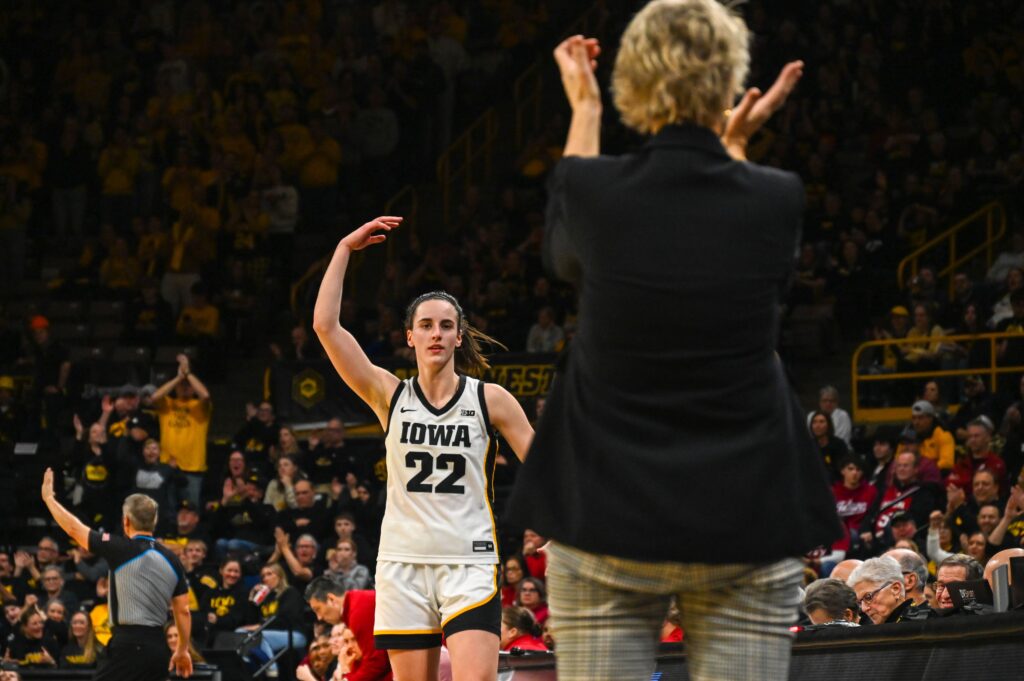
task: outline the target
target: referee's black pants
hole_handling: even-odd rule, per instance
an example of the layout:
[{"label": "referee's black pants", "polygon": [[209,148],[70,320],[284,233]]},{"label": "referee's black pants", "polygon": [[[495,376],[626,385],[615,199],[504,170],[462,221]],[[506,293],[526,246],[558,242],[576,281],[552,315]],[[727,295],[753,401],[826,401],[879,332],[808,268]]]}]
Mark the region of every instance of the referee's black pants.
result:
[{"label": "referee's black pants", "polygon": [[165,681],[169,675],[168,669],[171,653],[166,642],[162,628],[156,627],[121,625],[116,626],[106,652],[106,661],[100,665],[94,677],[94,681]]}]

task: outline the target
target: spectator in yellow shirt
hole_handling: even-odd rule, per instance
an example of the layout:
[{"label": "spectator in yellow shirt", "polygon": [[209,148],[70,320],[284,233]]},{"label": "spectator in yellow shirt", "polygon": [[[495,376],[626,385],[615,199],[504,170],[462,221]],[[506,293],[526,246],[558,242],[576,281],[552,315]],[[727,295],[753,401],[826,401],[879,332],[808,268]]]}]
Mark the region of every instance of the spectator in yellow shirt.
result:
[{"label": "spectator in yellow shirt", "polygon": [[943,473],[948,472],[953,468],[955,461],[955,445],[953,436],[938,425],[934,405],[926,400],[919,400],[912,405],[912,413],[911,422],[918,439],[918,452],[921,456],[934,462]]},{"label": "spectator in yellow shirt", "polygon": [[219,309],[209,301],[207,287],[201,282],[197,282],[191,286],[191,301],[183,308],[177,322],[176,331],[181,340],[187,342],[214,342],[219,334],[220,314]]},{"label": "spectator in yellow shirt", "polygon": [[104,222],[111,224],[123,233],[128,230],[132,214],[136,179],[140,166],[139,152],[132,146],[128,132],[121,126],[114,133],[112,143],[101,152],[98,162],[98,172],[102,187],[102,210]]},{"label": "spectator in yellow shirt", "polygon": [[188,356],[181,354],[177,356],[178,370],[176,376],[157,389],[152,396],[152,404],[159,418],[161,438],[161,463],[174,462],[187,479],[187,487],[180,493],[199,508],[203,475],[207,467],[207,452],[206,443],[212,409],[209,391],[199,378],[191,373]]}]

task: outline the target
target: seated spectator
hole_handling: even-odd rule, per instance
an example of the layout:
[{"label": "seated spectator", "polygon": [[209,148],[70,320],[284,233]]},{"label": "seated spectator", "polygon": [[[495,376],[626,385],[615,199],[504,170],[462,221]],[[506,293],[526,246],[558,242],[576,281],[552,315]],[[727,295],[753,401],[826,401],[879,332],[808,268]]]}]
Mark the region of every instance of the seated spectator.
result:
[{"label": "seated spectator", "polygon": [[891,482],[893,473],[893,463],[898,437],[897,429],[887,426],[880,426],[875,430],[872,449],[873,461],[869,462],[869,469],[870,473],[867,477],[867,482],[875,487],[880,495]]},{"label": "seated spectator", "polygon": [[945,610],[953,609],[954,605],[948,586],[951,582],[973,580],[977,580],[983,577],[984,570],[981,563],[971,556],[963,554],[955,554],[945,559],[938,565],[936,576],[936,596],[939,607]]},{"label": "seated spectator", "polygon": [[987,539],[985,533],[979,529],[966,535],[966,540],[962,542],[963,552],[975,560],[982,564],[986,561],[988,557],[986,549],[987,545]]},{"label": "seated spectator", "polygon": [[191,286],[191,300],[182,307],[176,326],[176,334],[182,342],[212,343],[217,339],[220,333],[220,311],[209,299],[209,290],[203,282],[197,282]]},{"label": "seated spectator", "polygon": [[846,443],[834,436],[833,424],[829,416],[823,412],[817,411],[812,414],[810,422],[810,432],[820,451],[822,459],[834,482],[840,477],[839,470],[839,462],[848,456],[849,450]]},{"label": "seated spectator", "polygon": [[165,526],[172,521],[173,500],[178,498],[179,491],[187,485],[187,481],[176,468],[169,464],[160,462],[160,442],[151,438],[146,440],[143,446],[141,460],[131,460],[124,465],[122,492],[123,497],[135,493],[143,493],[156,501],[161,515],[160,524]]},{"label": "seated spectator", "polygon": [[982,507],[987,504],[991,504],[997,509],[994,514],[997,518],[1001,513],[1002,505],[995,477],[991,470],[982,469],[975,472],[972,480],[970,497],[965,496],[964,490],[951,482],[947,487],[947,514],[950,518],[954,528],[958,533],[973,532],[979,529],[977,519]]},{"label": "seated spectator", "polygon": [[[173,621],[171,621],[164,625],[165,639],[169,649],[173,652],[177,649],[179,634],[177,627]],[[193,639],[190,639],[188,647],[189,654],[192,660],[193,664],[204,664],[206,661],[204,657],[195,647]]]},{"label": "seated spectator", "polygon": [[501,617],[500,634],[500,651],[510,651],[514,648],[521,650],[530,650],[547,651],[547,647],[539,637],[540,629],[532,613],[528,608],[512,606],[503,608]]},{"label": "seated spectator", "polygon": [[45,622],[43,614],[34,605],[24,607],[20,615],[17,628],[7,641],[6,659],[15,662],[19,667],[30,668],[56,668],[60,653],[60,648],[56,640],[45,631]]},{"label": "seated spectator", "polygon": [[[260,642],[263,663],[267,662],[279,651],[287,648],[304,649],[307,642],[307,633],[303,616],[304,606],[303,599],[298,590],[290,585],[284,571],[279,564],[269,563],[261,569],[260,578],[262,582],[251,591],[250,598],[256,610],[256,614],[261,622],[265,622],[272,616],[276,617],[262,630]],[[259,628],[260,623],[239,627],[239,632],[250,631]],[[276,662],[270,668],[272,675],[277,669]]]},{"label": "seated spectator", "polygon": [[250,466],[266,465],[271,448],[277,441],[280,426],[276,419],[272,403],[268,401],[261,401],[258,406],[251,403],[246,403],[246,422],[234,436],[233,442],[245,455]]},{"label": "seated spectator", "polygon": [[526,564],[525,559],[520,555],[516,554],[506,559],[504,563],[504,569],[502,575],[502,583],[501,592],[502,606],[507,607],[513,605],[515,600],[518,587],[524,578],[530,576]]},{"label": "seated spectator", "polygon": [[369,567],[376,565],[376,552],[362,533],[359,532],[354,515],[347,511],[342,511],[335,516],[334,523],[335,543],[343,539],[352,540],[356,545],[358,562]]},{"label": "seated spectator", "polygon": [[932,564],[929,569],[934,572],[935,566],[947,557],[955,553],[954,540],[954,532],[943,511],[936,510],[931,513],[929,521],[929,527],[927,539],[927,552]]},{"label": "seated spectator", "polygon": [[112,636],[112,628],[108,603],[109,587],[109,577],[105,575],[97,579],[96,583],[94,604],[89,611],[89,615],[95,633],[98,640],[102,645],[107,646]]},{"label": "seated spectator", "polygon": [[126,295],[135,290],[142,273],[139,261],[130,253],[127,240],[119,237],[114,242],[110,252],[100,265],[99,274],[99,282],[101,286],[115,293]]},{"label": "seated spectator", "polygon": [[913,307],[914,319],[913,324],[906,334],[907,342],[900,345],[900,350],[905,369],[909,371],[926,371],[939,369],[940,360],[946,348],[941,339],[945,334],[944,330],[932,321],[932,314],[930,308],[924,304],[918,304]]},{"label": "seated spectator", "polygon": [[[1021,518],[1024,513],[1024,490],[1019,485],[1015,485],[1012,489],[999,522],[987,535],[988,548],[988,554],[993,555],[1007,549],[1020,547],[1024,536],[1024,522]],[[979,514],[979,524],[981,524],[981,519]]]},{"label": "seated spectator", "polygon": [[845,528],[845,536],[833,544],[832,550],[846,552],[851,551],[851,543],[855,542],[860,545],[859,528],[878,493],[874,486],[864,480],[863,472],[857,458],[848,455],[838,462],[841,480],[833,483],[832,489],[836,502],[837,512]]},{"label": "seated spectator", "polygon": [[223,505],[216,511],[214,524],[218,538],[215,547],[217,557],[223,557],[232,552],[250,552],[259,550],[272,543],[271,531],[275,515],[275,508],[263,502],[265,485],[259,474],[250,474],[245,485],[245,497],[239,504]]},{"label": "seated spectator", "polygon": [[973,483],[975,473],[981,470],[986,470],[992,473],[996,485],[1000,493],[1005,495],[1010,487],[1006,475],[1006,467],[1001,457],[993,452],[991,446],[994,427],[990,419],[985,416],[981,416],[967,423],[966,432],[966,456],[959,457],[947,480],[947,484],[957,485],[962,488]]},{"label": "seated spectator", "polygon": [[1008,320],[1015,316],[1012,304],[1012,298],[1017,291],[1024,290],[1024,270],[1019,267],[1011,267],[1007,272],[1004,278],[1003,295],[993,304],[992,315],[987,321],[987,326],[991,329],[996,330]]},{"label": "seated spectator", "polygon": [[[985,417],[991,426],[995,407],[992,396],[987,389],[984,379],[976,374],[965,377],[963,387],[964,399],[960,402],[956,413],[949,422],[950,430],[958,441],[966,441],[968,437],[968,427],[970,423],[981,417]],[[990,436],[994,429],[990,427]]]},{"label": "seated spectator", "polygon": [[543,580],[546,575],[546,554],[541,550],[546,543],[546,539],[531,529],[526,529],[523,533],[523,540],[521,552],[525,559],[528,570],[528,574],[533,577]]},{"label": "seated spectator", "polygon": [[854,569],[855,569],[864,562],[858,559],[847,559],[836,564],[829,575],[830,578],[839,580],[845,582]]},{"label": "seated spectator", "polygon": [[891,557],[884,556],[867,560],[852,572],[846,583],[855,591],[858,604],[861,610],[875,625],[926,619],[933,613],[928,606],[915,606],[911,598],[907,595],[899,563]]},{"label": "seated spectator", "polygon": [[955,444],[952,435],[940,426],[937,419],[937,413],[933,404],[925,400],[919,400],[912,405],[911,423],[918,439],[918,450],[921,456],[930,460],[935,463],[941,472],[945,473],[953,468],[955,461]]},{"label": "seated spectator", "polygon": [[818,410],[809,412],[807,416],[807,424],[810,429],[812,419],[816,413],[823,413],[830,418],[833,428],[833,435],[837,438],[842,440],[848,446],[852,435],[852,421],[849,413],[839,406],[839,392],[834,386],[826,385],[819,390]]},{"label": "seated spectator", "polygon": [[223,474],[222,495],[219,504],[212,502],[206,507],[211,510],[217,506],[230,505],[236,505],[242,503],[246,496],[245,487],[248,479],[252,473],[242,452],[237,449],[231,452],[225,465],[225,470]]},{"label": "seated spectator", "polygon": [[241,562],[235,558],[228,558],[221,562],[219,572],[220,580],[217,586],[206,591],[200,603],[201,618],[205,624],[205,628],[208,633],[208,642],[213,643],[218,632],[233,631],[251,621],[252,614],[249,609],[246,592],[241,580],[242,576]]},{"label": "seated spectator", "polygon": [[205,523],[201,522],[201,517],[199,507],[189,499],[184,499],[179,502],[176,517],[172,525],[163,534],[162,540],[165,545],[177,544],[182,551],[189,541],[193,539],[201,539],[209,546],[211,542]]},{"label": "seated spectator", "polygon": [[59,600],[64,604],[66,611],[77,611],[80,605],[78,597],[67,589],[63,570],[55,565],[50,565],[41,570],[41,581],[42,589],[40,593],[40,601],[45,604],[52,600]]},{"label": "seated spectator", "polygon": [[58,664],[60,668],[73,669],[90,669],[95,668],[97,664],[105,655],[105,648],[98,641],[89,616],[83,612],[75,612],[72,616],[70,622],[70,634],[68,643],[62,648]]},{"label": "seated spectator", "polygon": [[331,637],[324,635],[320,635],[310,644],[306,660],[297,667],[295,673],[296,681],[328,681],[332,675],[332,671],[336,666],[336,657],[331,644]]},{"label": "seated spectator", "polygon": [[276,468],[277,476],[267,486],[264,502],[280,512],[288,508],[295,508],[297,504],[294,491],[294,482],[305,477],[299,468],[298,462],[293,456],[285,455],[277,460]]},{"label": "seated spectator", "polygon": [[45,601],[45,627],[46,633],[52,636],[62,650],[67,643],[69,634],[68,627],[68,610],[62,600],[58,598],[51,598]]},{"label": "seated spectator", "polygon": [[355,542],[350,539],[339,539],[336,544],[334,549],[329,550],[327,555],[328,567],[324,574],[330,573],[348,589],[368,589],[373,588],[373,579],[368,568],[357,562],[358,553]]},{"label": "seated spectator", "polygon": [[916,606],[926,603],[925,588],[928,578],[928,568],[923,558],[918,552],[903,548],[895,548],[888,551],[883,555],[894,558],[899,564],[904,577],[904,583],[907,592]]},{"label": "seated spectator", "polygon": [[195,618],[206,593],[209,589],[216,588],[218,584],[216,565],[206,563],[208,551],[208,545],[203,540],[193,539],[188,541],[180,557],[188,582],[190,594],[189,598],[190,608]]},{"label": "seated spectator", "polygon": [[811,583],[806,590],[803,603],[803,608],[812,624],[816,626],[859,626],[860,613],[857,602],[857,595],[852,589],[839,579],[831,578],[824,578]]},{"label": "seated spectator", "polygon": [[954,335],[975,336],[974,338],[958,341],[949,347],[951,355],[955,362],[956,368],[984,368],[991,366],[991,346],[988,339],[976,338],[980,334],[987,333],[992,330],[985,327],[984,308],[977,304],[972,303],[966,306],[962,316],[954,326]]},{"label": "seated spectator", "polygon": [[533,353],[551,353],[560,351],[564,345],[564,333],[561,327],[555,323],[554,311],[552,307],[546,306],[539,310],[536,323],[531,326],[526,342],[526,351]]},{"label": "seated spectator", "polygon": [[549,612],[546,600],[546,591],[543,581],[535,577],[525,577],[518,586],[515,605],[523,607],[532,613],[538,626],[542,626],[549,616]]},{"label": "seated spectator", "polygon": [[268,564],[280,564],[290,582],[294,584],[297,589],[304,589],[314,577],[322,571],[317,561],[319,546],[315,538],[309,534],[301,534],[296,541],[293,550],[290,540],[290,535],[280,527],[274,529],[275,549],[267,561]]},{"label": "seated spectator", "polygon": [[295,482],[293,487],[296,503],[295,507],[286,509],[278,513],[278,524],[288,532],[301,532],[310,534],[316,537],[324,537],[328,531],[329,511],[321,499],[317,497],[309,480],[301,479]]},{"label": "seated spectator", "polygon": [[917,454],[910,452],[898,454],[895,461],[893,482],[876,500],[875,504],[865,517],[860,529],[862,541],[873,551],[879,551],[890,546],[894,540],[888,527],[893,517],[900,512],[909,512],[918,527],[924,527],[932,511],[941,508],[940,492],[936,485],[920,480],[918,473],[920,460]]},{"label": "seated spectator", "polygon": [[127,342],[153,347],[166,342],[171,336],[173,329],[173,313],[170,304],[160,297],[158,281],[148,278],[143,280],[139,290],[141,295],[127,306],[125,318],[125,338]]},{"label": "seated spectator", "polygon": [[946,404],[942,396],[942,391],[938,381],[934,380],[927,380],[923,385],[918,399],[931,403],[934,409],[937,423],[944,429],[950,431],[949,423],[951,418],[948,412]]},{"label": "seated spectator", "polygon": [[276,459],[283,455],[287,455],[292,456],[297,462],[304,462],[307,458],[307,451],[304,445],[298,439],[293,429],[289,426],[281,426],[277,429],[277,436],[271,448],[271,459]]}]

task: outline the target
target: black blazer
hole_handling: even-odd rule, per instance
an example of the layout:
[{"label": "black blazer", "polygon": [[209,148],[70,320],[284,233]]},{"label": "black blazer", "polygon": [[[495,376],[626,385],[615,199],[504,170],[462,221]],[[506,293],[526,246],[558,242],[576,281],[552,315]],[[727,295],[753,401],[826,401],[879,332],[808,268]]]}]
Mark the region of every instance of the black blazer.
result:
[{"label": "black blazer", "polygon": [[781,297],[790,276],[799,239],[803,201],[803,186],[797,175],[730,158],[712,131],[694,126],[668,126],[637,153],[617,157],[563,158],[551,174],[544,259],[557,276],[575,282],[581,294],[578,327],[564,371],[557,379],[510,503],[510,520],[580,549],[636,559],[718,563],[771,561],[832,543],[841,533],[826,473],[775,352]]}]

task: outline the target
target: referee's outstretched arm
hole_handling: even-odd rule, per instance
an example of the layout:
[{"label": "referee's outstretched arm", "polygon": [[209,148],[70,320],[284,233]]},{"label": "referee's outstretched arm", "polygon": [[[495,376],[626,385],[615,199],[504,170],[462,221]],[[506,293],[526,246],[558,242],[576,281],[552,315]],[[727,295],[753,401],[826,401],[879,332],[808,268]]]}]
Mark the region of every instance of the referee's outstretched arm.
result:
[{"label": "referee's outstretched arm", "polygon": [[[53,470],[48,468],[44,474],[41,492],[41,497],[55,520],[64,531],[82,547],[96,554],[101,547],[90,546],[90,528],[68,510],[56,499],[53,484]],[[189,610],[187,592],[172,596],[170,601],[175,623],[179,633],[178,647],[171,656],[169,668],[182,677],[190,677],[192,672],[192,662],[188,650],[191,633],[191,616]],[[126,536],[138,533],[126,518],[123,520]],[[178,584],[177,591],[182,591],[188,587],[183,581]],[[104,541],[110,536],[104,533]],[[175,571],[181,571],[180,564]],[[96,541],[100,541],[99,534]]]}]

